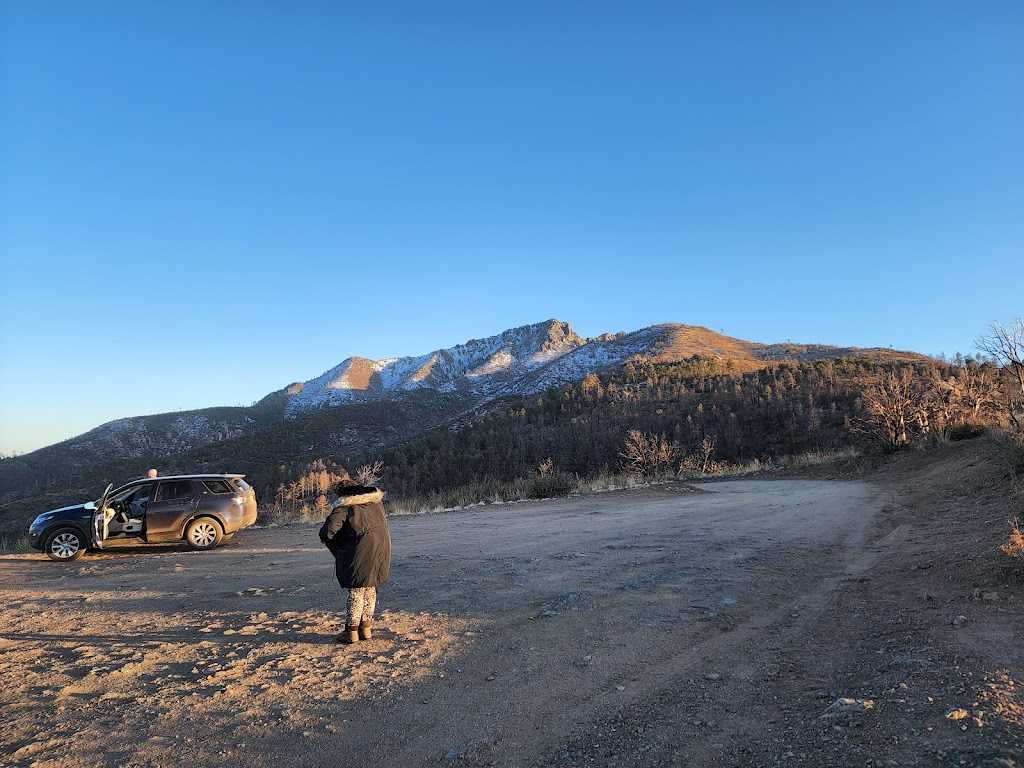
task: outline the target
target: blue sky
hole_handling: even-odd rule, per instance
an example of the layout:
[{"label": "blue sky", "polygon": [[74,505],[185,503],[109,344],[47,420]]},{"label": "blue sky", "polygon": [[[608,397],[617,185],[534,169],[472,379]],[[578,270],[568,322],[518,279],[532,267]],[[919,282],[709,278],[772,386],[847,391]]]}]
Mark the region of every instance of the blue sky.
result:
[{"label": "blue sky", "polygon": [[[671,321],[701,325],[750,341],[894,347],[930,354],[968,352],[990,323],[1020,315],[1024,230],[1024,2],[1001,2],[594,2],[188,2],[4,0],[0,10],[0,452],[23,452],[70,437],[114,418],[217,405],[247,404],[294,381],[312,378],[351,355],[379,358],[428,352],[552,317],[568,322],[584,337]],[[180,344],[187,363],[164,369],[157,350]]]}]

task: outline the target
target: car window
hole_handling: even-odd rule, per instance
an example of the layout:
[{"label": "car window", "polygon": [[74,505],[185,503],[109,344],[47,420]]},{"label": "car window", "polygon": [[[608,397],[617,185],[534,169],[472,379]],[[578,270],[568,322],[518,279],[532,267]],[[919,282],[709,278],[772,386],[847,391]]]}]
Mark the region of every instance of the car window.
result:
[{"label": "car window", "polygon": [[222,480],[213,479],[202,481],[207,490],[215,494],[233,493],[233,490],[227,482]]},{"label": "car window", "polygon": [[145,484],[140,486],[134,486],[121,491],[109,500],[114,503],[129,502],[139,502],[147,500],[150,494],[151,488],[151,484]]},{"label": "car window", "polygon": [[178,480],[176,481],[166,481],[159,484],[155,498],[155,501],[163,501],[190,498],[192,494],[192,488],[191,481],[185,480]]},{"label": "car window", "polygon": [[250,485],[240,478],[238,478],[233,481],[236,483],[238,489],[242,491],[246,491],[250,489]]}]

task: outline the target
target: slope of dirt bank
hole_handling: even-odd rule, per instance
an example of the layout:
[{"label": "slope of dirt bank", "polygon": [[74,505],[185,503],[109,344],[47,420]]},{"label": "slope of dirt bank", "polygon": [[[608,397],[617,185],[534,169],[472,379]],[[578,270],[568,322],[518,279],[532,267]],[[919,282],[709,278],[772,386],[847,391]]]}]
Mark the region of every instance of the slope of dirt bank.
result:
[{"label": "slope of dirt bank", "polygon": [[797,477],[668,486],[391,520],[395,561],[374,640],[349,647],[335,644],[342,592],[331,580],[331,561],[310,526],[247,530],[214,552],[196,553],[174,546],[122,547],[57,565],[34,553],[0,555],[0,705],[4,713],[0,753],[13,766],[332,766],[336,765],[677,766],[1015,765],[1024,762],[1024,715],[1016,689],[1021,667],[1021,575],[996,547],[1006,539],[1006,522],[1022,505],[1011,497],[995,444],[978,440],[864,465],[821,468]]},{"label": "slope of dirt bank", "polygon": [[809,621],[792,647],[786,650],[791,680],[770,687],[772,695],[793,702],[805,681],[826,704],[839,696],[874,699],[874,708],[867,712],[826,710],[824,718],[813,718],[813,708],[801,707],[781,718],[789,760],[814,765],[1024,766],[1024,701],[1021,693],[1024,567],[998,550],[1008,539],[1008,521],[1024,513],[1024,500],[1013,496],[1004,450],[989,439],[978,439],[927,451],[906,453],[875,462],[820,469],[813,474],[824,477],[864,477],[884,494],[887,502],[873,524],[872,539],[888,551],[870,571],[836,591],[831,608]]}]

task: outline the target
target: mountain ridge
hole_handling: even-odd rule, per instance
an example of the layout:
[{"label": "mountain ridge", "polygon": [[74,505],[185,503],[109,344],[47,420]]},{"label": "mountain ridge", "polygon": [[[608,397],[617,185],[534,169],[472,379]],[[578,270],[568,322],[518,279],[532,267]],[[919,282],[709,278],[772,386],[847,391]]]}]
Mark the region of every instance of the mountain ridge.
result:
[{"label": "mountain ridge", "polygon": [[[116,419],[71,439],[26,454],[0,459],[0,536],[22,524],[17,522],[25,510],[54,508],[89,497],[105,484],[143,475],[150,466],[165,474],[200,471],[245,473],[266,493],[291,480],[307,464],[320,458],[345,461],[394,448],[397,465],[401,465],[402,448],[430,434],[455,433],[512,408],[521,412],[524,403],[559,402],[561,386],[581,383],[588,374],[599,373],[606,382],[636,376],[629,366],[717,359],[716,368],[695,368],[739,374],[776,367],[785,361],[812,362],[827,358],[872,359],[884,365],[931,360],[922,354],[889,350],[794,344],[759,344],[729,337],[703,327],[669,323],[584,340],[566,323],[550,320],[423,355],[375,361],[354,356],[308,382],[298,382],[271,393],[249,407],[219,407]],[[425,473],[437,471],[435,457],[421,456]]]},{"label": "mountain ridge", "polygon": [[307,411],[421,389],[431,389],[446,393],[462,390],[479,395],[517,376],[542,366],[587,342],[574,332],[568,324],[557,320],[547,321],[507,330],[498,335],[469,341],[450,348],[438,349],[423,355],[372,360],[360,357],[351,357],[312,380],[303,383],[291,397],[285,409],[285,417],[292,417]]},{"label": "mountain ridge", "polygon": [[921,354],[874,348],[867,349],[821,345],[756,343],[733,338],[700,326],[671,323],[656,324],[633,332],[606,333],[589,340],[578,335],[568,323],[552,319],[422,355],[374,360],[352,356],[314,379],[292,385],[284,416],[291,417],[313,410],[428,388],[447,393],[462,391],[477,397],[497,396],[513,391],[528,395],[580,379],[586,374],[605,370],[610,366],[641,358],[656,362],[673,362],[699,355],[732,359],[735,370],[748,370],[786,359],[807,360],[858,354],[902,360],[925,359]]},{"label": "mountain ridge", "polygon": [[675,323],[658,324],[630,332],[607,333],[588,339],[577,334],[567,322],[551,319],[421,355],[372,360],[354,355],[309,381],[297,382],[269,394],[250,407],[221,407],[121,418],[98,426],[80,435],[15,458],[23,459],[43,452],[54,453],[72,465],[115,458],[139,458],[169,455],[230,439],[248,436],[284,419],[291,420],[331,408],[362,403],[401,401],[416,393],[435,393],[447,398],[439,413],[449,417],[509,394],[535,394],[632,361],[673,362],[698,356],[728,359],[736,371],[752,370],[789,359],[803,361],[861,355],[896,361],[927,360],[922,354],[884,349],[795,344],[765,344],[741,340],[698,326]]}]

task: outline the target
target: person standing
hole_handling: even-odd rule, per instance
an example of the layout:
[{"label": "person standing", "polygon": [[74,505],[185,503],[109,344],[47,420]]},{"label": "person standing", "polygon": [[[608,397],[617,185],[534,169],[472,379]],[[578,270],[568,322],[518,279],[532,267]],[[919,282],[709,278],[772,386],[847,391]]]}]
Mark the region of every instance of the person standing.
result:
[{"label": "person standing", "polygon": [[319,537],[335,557],[335,574],[340,585],[348,591],[345,631],[338,637],[338,642],[349,643],[371,639],[377,588],[385,583],[389,574],[391,551],[391,542],[383,501],[383,492],[375,486],[363,486],[349,477],[346,471],[332,490],[331,510],[319,532]]}]

